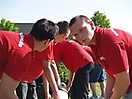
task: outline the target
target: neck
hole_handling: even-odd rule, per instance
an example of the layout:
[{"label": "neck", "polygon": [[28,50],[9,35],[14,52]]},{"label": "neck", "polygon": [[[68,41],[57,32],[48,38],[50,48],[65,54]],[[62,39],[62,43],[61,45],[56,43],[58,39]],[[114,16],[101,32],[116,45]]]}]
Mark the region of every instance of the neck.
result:
[{"label": "neck", "polygon": [[96,35],[94,35],[90,43],[90,44],[95,45],[95,40],[96,42],[95,36]]},{"label": "neck", "polygon": [[37,46],[39,45],[37,40],[33,37],[34,43],[34,49],[32,50],[37,50],[38,47]]}]

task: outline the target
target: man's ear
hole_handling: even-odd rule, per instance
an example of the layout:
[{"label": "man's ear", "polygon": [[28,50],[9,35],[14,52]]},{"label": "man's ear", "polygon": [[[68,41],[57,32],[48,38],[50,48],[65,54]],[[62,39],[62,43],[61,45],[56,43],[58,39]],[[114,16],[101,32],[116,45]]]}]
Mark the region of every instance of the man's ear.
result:
[{"label": "man's ear", "polygon": [[63,37],[64,39],[67,38],[67,33],[63,34]]},{"label": "man's ear", "polygon": [[94,23],[91,19],[89,22],[89,23],[91,26],[92,30],[94,30]]},{"label": "man's ear", "polygon": [[44,40],[44,45],[48,45],[50,43],[50,39],[46,39],[48,40]]}]

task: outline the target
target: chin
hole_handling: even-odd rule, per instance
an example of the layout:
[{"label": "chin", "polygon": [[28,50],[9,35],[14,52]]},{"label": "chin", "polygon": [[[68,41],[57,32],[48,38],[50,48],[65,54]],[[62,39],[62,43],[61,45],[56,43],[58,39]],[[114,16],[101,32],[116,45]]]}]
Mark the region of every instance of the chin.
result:
[{"label": "chin", "polygon": [[41,52],[45,49],[39,49],[36,51]]},{"label": "chin", "polygon": [[88,46],[88,43],[86,41],[82,43],[85,44],[83,45]]},{"label": "chin", "polygon": [[88,46],[88,44],[84,43],[85,46]]},{"label": "chin", "polygon": [[42,52],[44,50],[37,50],[38,52]]}]

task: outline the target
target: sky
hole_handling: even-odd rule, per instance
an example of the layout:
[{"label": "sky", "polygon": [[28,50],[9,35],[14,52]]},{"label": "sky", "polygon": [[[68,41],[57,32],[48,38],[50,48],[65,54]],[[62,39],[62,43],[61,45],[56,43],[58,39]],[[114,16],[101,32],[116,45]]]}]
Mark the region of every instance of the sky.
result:
[{"label": "sky", "polygon": [[2,18],[6,18],[5,19],[15,23],[33,23],[42,18],[46,18],[53,21],[57,23],[58,21],[65,20],[69,22],[71,18],[77,15],[79,15],[81,14],[86,16],[90,18],[91,17],[93,16],[94,12],[99,11],[107,16],[107,19],[109,19],[111,23],[111,27],[116,28],[118,28],[132,33],[132,0],[0,0],[0,21]]}]

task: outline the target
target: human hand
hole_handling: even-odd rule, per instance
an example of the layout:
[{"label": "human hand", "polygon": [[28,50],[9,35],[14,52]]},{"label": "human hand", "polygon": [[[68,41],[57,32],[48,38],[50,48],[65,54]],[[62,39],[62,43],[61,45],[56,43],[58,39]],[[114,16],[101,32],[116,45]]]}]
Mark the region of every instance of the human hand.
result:
[{"label": "human hand", "polygon": [[45,99],[52,99],[50,94],[49,94],[45,96]]},{"label": "human hand", "polygon": [[50,99],[62,99],[60,95],[60,92],[56,93],[58,94],[53,94],[52,98]]},{"label": "human hand", "polygon": [[62,90],[59,90],[59,95],[55,96],[55,95],[50,99],[68,99],[68,93]]},{"label": "human hand", "polygon": [[62,84],[61,83],[60,77],[56,82],[58,87]]}]

